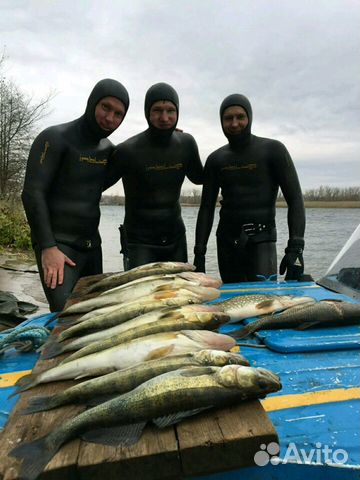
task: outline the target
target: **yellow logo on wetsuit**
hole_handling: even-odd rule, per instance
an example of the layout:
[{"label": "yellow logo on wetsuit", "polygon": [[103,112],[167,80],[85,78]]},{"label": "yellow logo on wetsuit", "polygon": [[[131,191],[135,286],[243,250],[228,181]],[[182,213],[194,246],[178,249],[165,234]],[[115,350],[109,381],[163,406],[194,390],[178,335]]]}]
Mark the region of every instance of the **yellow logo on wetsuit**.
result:
[{"label": "yellow logo on wetsuit", "polygon": [[145,169],[148,171],[152,170],[156,171],[173,170],[171,169],[180,170],[183,168],[183,164],[181,163],[176,163],[178,164],[170,165],[166,164],[160,165],[150,166]]},{"label": "yellow logo on wetsuit", "polygon": [[231,165],[223,167],[220,169],[223,170],[233,171],[240,170],[253,170],[257,168],[257,164],[255,163],[250,163],[252,164],[240,165]]},{"label": "yellow logo on wetsuit", "polygon": [[50,144],[47,140],[45,143],[43,152],[41,153],[40,160],[40,164],[43,164],[44,161],[47,153],[48,148],[49,149]]},{"label": "yellow logo on wetsuit", "polygon": [[100,160],[95,157],[80,155],[79,160],[81,162],[85,162],[91,164],[107,165],[108,161],[107,159],[100,159]]}]

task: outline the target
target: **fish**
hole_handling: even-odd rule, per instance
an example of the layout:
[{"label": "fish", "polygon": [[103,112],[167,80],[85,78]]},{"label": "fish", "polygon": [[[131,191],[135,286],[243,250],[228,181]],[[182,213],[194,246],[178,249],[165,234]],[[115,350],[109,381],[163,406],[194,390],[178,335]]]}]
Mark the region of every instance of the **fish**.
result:
[{"label": "fish", "polygon": [[[201,275],[191,272],[186,277],[186,271],[184,277],[182,274],[166,275],[154,275],[147,277],[138,279],[134,281],[113,289],[107,290],[94,298],[87,299],[73,304],[62,311],[58,316],[60,318],[68,315],[79,314],[83,314],[106,306],[117,305],[138,299],[152,293],[184,287],[192,285],[197,286],[203,286],[216,285],[211,288],[218,288],[220,282],[214,281],[210,281],[208,276]],[[203,281],[207,285],[202,285]]]},{"label": "fish", "polygon": [[282,387],[279,377],[269,370],[238,365],[227,365],[223,367],[191,367],[164,373],[143,383],[131,391],[83,412],[64,422],[46,436],[31,442],[19,445],[10,451],[10,455],[22,461],[20,476],[23,480],[35,480],[62,445],[79,436],[86,441],[115,446],[127,446],[135,443],[139,440],[146,425],[151,422],[161,428],[174,424],[185,418],[208,409],[236,404],[248,398],[263,398],[269,393],[277,391]]},{"label": "fish", "polygon": [[168,279],[177,278],[184,279],[195,284],[215,288],[219,288],[222,284],[221,280],[201,272],[192,272],[188,271],[172,274],[160,274],[143,277],[126,284],[122,285],[106,290],[100,294],[101,296],[113,293],[113,292],[126,289],[130,287],[135,286],[142,283],[160,279]]},{"label": "fish", "polygon": [[190,366],[222,366],[230,364],[235,364],[249,366],[248,360],[243,356],[237,353],[225,352],[217,350],[203,350],[152,360],[145,362],[105,375],[85,381],[52,395],[46,396],[34,396],[30,398],[27,407],[19,413],[26,414],[47,410],[70,404],[93,403],[95,398],[95,404],[100,403],[103,398],[108,399],[108,396],[114,396],[124,393],[133,389],[142,383],[154,377],[173,370]]},{"label": "fish", "polygon": [[305,297],[286,295],[264,294],[247,294],[232,297],[226,300],[214,303],[216,306],[231,317],[230,323],[238,322],[246,318],[254,317],[281,311],[293,306],[300,304],[306,304],[315,303],[314,299],[310,297]]},{"label": "fish", "polygon": [[134,317],[165,306],[179,306],[189,304],[197,304],[206,301],[216,299],[220,294],[220,290],[208,287],[194,286],[190,286],[185,289],[167,290],[162,292],[158,292],[122,305],[117,309],[105,314],[89,318],[68,328],[62,332],[56,337],[59,342],[74,336],[81,335],[84,331],[107,328],[124,322]]},{"label": "fish", "polygon": [[121,285],[146,276],[157,274],[170,274],[188,271],[194,271],[196,267],[192,264],[180,262],[155,262],[142,265],[126,271],[113,274],[91,285],[86,291],[87,294],[92,292],[101,291]]},{"label": "fish", "polygon": [[169,307],[152,311],[129,320],[113,327],[97,331],[71,340],[67,343],[61,342],[53,341],[49,340],[45,345],[42,355],[42,359],[46,359],[53,358],[64,353],[78,350],[80,355],[72,355],[66,358],[66,361],[91,353],[102,350],[111,346],[143,336],[164,331],[169,331],[189,329],[202,329],[213,330],[217,328],[221,325],[228,322],[230,317],[217,309],[216,306],[196,304],[194,305],[187,305],[180,307]]},{"label": "fish", "polygon": [[100,351],[54,367],[39,373],[34,373],[21,377],[16,383],[16,390],[11,396],[40,384],[54,381],[83,378],[89,376],[99,376],[129,367],[138,363],[145,361],[207,348],[211,349],[228,351],[236,345],[235,340],[230,336],[205,330],[185,330],[183,331],[159,333],[138,338],[106,350]]},{"label": "fish", "polygon": [[262,330],[288,328],[298,328],[302,329],[309,328],[317,328],[355,324],[360,324],[360,305],[344,301],[322,300],[313,304],[307,304],[295,306],[275,315],[267,315],[247,325],[239,331],[232,333],[239,339],[244,338],[255,332]]},{"label": "fish", "polygon": [[138,317],[125,323],[125,324],[132,323],[133,325],[126,330],[101,341],[94,342],[84,347],[67,357],[62,363],[66,363],[77,358],[107,349],[134,339],[157,333],[182,330],[216,330],[222,325],[228,322],[230,317],[222,312],[213,312],[209,313],[196,311],[183,313],[179,311],[175,311],[170,313],[165,313],[156,321],[149,322],[146,320],[141,322],[141,317]]}]

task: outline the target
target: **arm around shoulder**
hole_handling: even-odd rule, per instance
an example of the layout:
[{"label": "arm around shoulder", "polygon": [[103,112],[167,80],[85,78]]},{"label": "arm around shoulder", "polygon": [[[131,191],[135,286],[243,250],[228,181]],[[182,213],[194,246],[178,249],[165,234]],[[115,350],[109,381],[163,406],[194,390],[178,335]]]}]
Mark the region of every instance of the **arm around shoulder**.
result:
[{"label": "arm around shoulder", "polygon": [[189,151],[188,156],[188,161],[189,161],[187,170],[186,175],[193,184],[199,185],[203,183],[204,173],[204,169],[201,161],[197,144],[194,138],[189,134],[184,134],[187,138]]}]

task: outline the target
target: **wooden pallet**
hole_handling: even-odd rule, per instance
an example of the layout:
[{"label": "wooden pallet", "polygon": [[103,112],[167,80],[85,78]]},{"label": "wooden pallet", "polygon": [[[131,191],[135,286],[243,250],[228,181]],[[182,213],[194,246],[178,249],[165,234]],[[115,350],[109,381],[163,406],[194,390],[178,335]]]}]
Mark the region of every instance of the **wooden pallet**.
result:
[{"label": "wooden pallet", "polygon": [[[185,477],[218,472],[254,465],[254,455],[263,443],[277,442],[278,438],[274,427],[258,400],[243,402],[239,405],[201,414],[197,416],[183,421],[177,425],[160,430],[152,426],[148,426],[139,442],[131,447],[112,447],[89,443],[77,439],[65,444],[53,458],[39,478],[52,480],[99,479],[143,480],[180,479]],[[57,392],[75,383],[69,381],[40,385],[22,394],[4,430],[0,435],[0,480],[17,480],[20,462],[8,456],[8,452],[21,442],[28,442],[47,434],[67,419],[82,411],[83,406],[69,406],[25,416],[17,415],[17,412],[25,407],[29,398],[34,395],[47,395]],[[39,372],[58,364],[63,357],[44,361],[38,360],[33,372]],[[76,301],[76,293],[93,280],[86,279],[79,282],[73,298],[69,303]]]}]

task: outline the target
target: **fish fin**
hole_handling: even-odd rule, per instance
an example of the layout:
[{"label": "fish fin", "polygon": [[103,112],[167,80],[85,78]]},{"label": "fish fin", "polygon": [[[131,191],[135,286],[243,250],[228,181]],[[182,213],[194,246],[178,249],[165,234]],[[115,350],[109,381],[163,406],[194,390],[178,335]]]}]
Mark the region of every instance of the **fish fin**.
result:
[{"label": "fish fin", "polygon": [[214,373],[214,370],[212,366],[197,367],[189,366],[189,367],[181,371],[180,375],[183,377],[191,377],[195,376],[208,375]]},{"label": "fish fin", "polygon": [[22,444],[10,451],[9,455],[18,459],[23,460],[22,463],[20,473],[18,478],[25,480],[35,480],[41,473],[60,447],[59,441],[55,443],[46,441],[48,437],[44,437],[31,442]]},{"label": "fish fin", "polygon": [[159,428],[165,428],[174,424],[178,423],[184,419],[197,414],[205,410],[212,408],[212,406],[206,406],[208,407],[204,407],[187,411],[181,412],[179,412],[165,416],[157,418],[152,420],[152,423],[155,425]]},{"label": "fish fin", "polygon": [[273,305],[274,301],[274,299],[270,299],[268,300],[264,300],[258,303],[255,307],[257,310],[261,310],[262,309],[267,308]]},{"label": "fish fin", "polygon": [[177,293],[177,291],[173,289],[169,289],[171,290],[162,291],[154,293],[154,298],[157,300],[167,299],[176,297]]},{"label": "fish fin", "polygon": [[150,352],[145,359],[145,361],[158,359],[170,355],[174,348],[174,345],[169,345],[171,346],[161,347],[156,349]]},{"label": "fish fin", "polygon": [[115,369],[111,367],[103,367],[105,368],[101,368],[89,370],[78,376],[74,378],[76,380],[87,377],[96,377],[108,374],[113,372],[117,369]]},{"label": "fish fin", "polygon": [[112,446],[129,446],[138,442],[146,425],[146,421],[141,423],[125,425],[95,429],[84,433],[81,436],[84,440],[89,442]]},{"label": "fish fin", "polygon": [[40,382],[36,381],[38,380],[38,374],[31,374],[33,373],[26,375],[18,379],[15,385],[18,388],[7,398],[10,398],[17,394],[18,394],[35,386]]},{"label": "fish fin", "polygon": [[21,415],[26,415],[32,413],[48,410],[55,407],[51,406],[51,402],[52,396],[48,395],[50,396],[36,396],[32,397],[29,399],[27,407],[17,412]]},{"label": "fish fin", "polygon": [[89,399],[85,401],[87,407],[93,407],[101,404],[111,400],[120,395],[118,394],[112,394],[114,395],[108,394],[110,395],[100,395]]},{"label": "fish fin", "polygon": [[55,341],[54,342],[50,342],[46,345],[42,352],[41,357],[42,360],[49,359],[53,358],[60,355],[64,352],[64,345]]},{"label": "fish fin", "polygon": [[169,311],[171,312],[166,312],[162,314],[159,318],[160,319],[158,320],[166,318],[169,319],[176,321],[174,320],[179,320],[184,318],[184,316],[182,313],[174,311]]},{"label": "fish fin", "polygon": [[58,321],[58,325],[62,327],[66,326],[66,327],[74,325],[79,322],[75,319],[67,317],[64,318],[59,318]]},{"label": "fish fin", "polygon": [[240,340],[245,338],[251,334],[252,332],[250,328],[250,326],[251,324],[248,325],[238,330],[235,330],[231,332],[228,332],[227,334],[236,340]]},{"label": "fish fin", "polygon": [[174,290],[174,285],[172,284],[163,284],[165,285],[160,285],[155,288],[153,292],[165,292],[170,290]]}]

